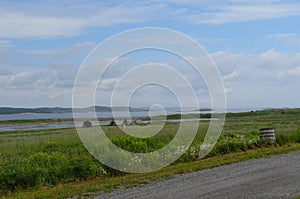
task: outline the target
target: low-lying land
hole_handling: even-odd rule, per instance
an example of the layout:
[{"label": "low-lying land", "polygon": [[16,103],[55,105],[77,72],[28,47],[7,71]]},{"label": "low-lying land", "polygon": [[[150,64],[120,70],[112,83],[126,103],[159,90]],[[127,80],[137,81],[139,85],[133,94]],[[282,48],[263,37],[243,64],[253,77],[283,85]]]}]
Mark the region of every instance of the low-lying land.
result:
[{"label": "low-lying land", "polygon": [[[267,155],[284,153],[293,150],[300,150],[300,109],[274,109],[272,110],[258,111],[246,113],[229,113],[222,133],[215,147],[205,159],[201,160],[196,159],[210,121],[200,121],[200,126],[194,141],[185,154],[169,167],[147,174],[128,174],[111,169],[103,165],[89,154],[81,142],[75,129],[61,129],[6,132],[0,133],[0,194],[5,197],[35,198],[37,195],[44,198],[63,198],[94,191],[107,190],[120,186],[132,186],[142,182],[147,183],[149,178],[153,180],[170,176],[177,173],[183,173],[248,159],[262,157]],[[156,150],[169,143],[174,137],[178,128],[179,123],[166,123],[163,129],[153,137],[147,138],[137,138],[125,134],[116,126],[103,126],[103,130],[116,145],[130,151],[141,153]],[[262,142],[259,138],[259,129],[267,127],[276,128],[276,144]],[[178,115],[168,117],[178,119]]]}]

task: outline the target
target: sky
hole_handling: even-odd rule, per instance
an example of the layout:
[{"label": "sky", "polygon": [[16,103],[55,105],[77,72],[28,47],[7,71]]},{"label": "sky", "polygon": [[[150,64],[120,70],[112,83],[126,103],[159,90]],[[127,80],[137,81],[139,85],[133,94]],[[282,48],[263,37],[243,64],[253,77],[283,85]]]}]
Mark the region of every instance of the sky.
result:
[{"label": "sky", "polygon": [[[186,34],[203,46],[218,68],[224,82],[227,99],[227,107],[232,108],[267,108],[300,107],[300,2],[295,0],[221,0],[217,1],[211,0],[194,1],[190,0],[164,0],[116,1],[68,0],[64,1],[54,0],[37,1],[1,0],[0,8],[0,107],[51,107],[55,106],[72,107],[72,92],[75,79],[81,65],[91,51],[99,44],[112,36],[121,32],[136,28],[151,27],[158,27],[170,29]],[[110,105],[110,96],[104,91],[112,91],[114,83],[118,80],[115,71],[121,71],[126,72],[125,67],[155,61],[166,63],[180,69],[190,81],[197,94],[199,103],[201,107],[209,106],[210,100],[204,83],[191,78],[192,71],[186,68],[180,59],[164,52],[158,52],[145,51],[130,54],[120,58],[114,67],[113,75],[108,73],[99,86],[96,105]],[[139,89],[131,100],[131,106],[148,106],[152,104],[163,104],[167,106],[175,106],[174,100],[169,91],[156,88],[153,84]]]}]

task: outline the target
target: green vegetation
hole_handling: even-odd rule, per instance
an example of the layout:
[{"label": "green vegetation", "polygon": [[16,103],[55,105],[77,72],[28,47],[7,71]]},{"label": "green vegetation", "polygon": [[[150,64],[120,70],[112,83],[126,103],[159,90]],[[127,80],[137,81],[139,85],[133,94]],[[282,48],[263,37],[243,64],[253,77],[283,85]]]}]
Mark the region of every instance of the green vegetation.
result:
[{"label": "green vegetation", "polygon": [[114,121],[116,120],[112,120],[109,124],[109,126],[117,126],[116,122]]},{"label": "green vegetation", "polygon": [[64,119],[58,118],[60,119],[38,119],[30,120],[26,119],[14,120],[8,120],[0,121],[0,125],[5,125],[22,124],[30,124],[43,123],[47,123],[64,122],[68,122],[68,121],[72,122],[75,120],[68,118]]},{"label": "green vegetation", "polygon": [[87,128],[92,127],[92,123],[91,122],[86,120],[86,121],[83,122],[83,127]]},{"label": "green vegetation", "polygon": [[[73,108],[75,109],[70,108],[56,107],[50,107],[30,108],[20,108],[4,107],[0,107],[0,115],[10,114],[14,114],[33,113],[72,113],[73,110],[77,112],[88,112],[92,111],[101,112],[111,112],[112,110],[112,108],[111,107],[101,106],[89,106],[91,107],[77,108]],[[125,107],[119,106],[121,107],[113,107],[114,111],[122,111],[126,110],[133,111],[139,111],[144,109],[135,108],[131,107]]]},{"label": "green vegetation", "polygon": [[72,112],[72,108],[66,108],[56,107],[50,108],[50,107],[32,108],[20,108],[4,107],[0,107],[0,114],[13,114],[30,113],[70,113]]},{"label": "green vegetation", "polygon": [[[210,121],[200,121],[198,132],[193,142],[185,154],[169,167],[147,174],[126,174],[109,168],[103,165],[87,152],[80,140],[75,129],[62,129],[27,131],[4,132],[0,134],[0,194],[6,197],[19,197],[23,194],[27,194],[27,198],[33,198],[39,194],[46,198],[53,198],[56,194],[60,198],[69,197],[86,192],[111,189],[121,185],[132,186],[149,178],[153,180],[171,176],[177,173],[183,173],[244,160],[272,154],[278,154],[300,149],[300,135],[300,109],[287,109],[285,110],[271,110],[243,113],[228,114],[223,132],[214,148],[206,158],[199,161],[197,157],[207,129]],[[157,150],[171,141],[174,137],[178,128],[178,123],[166,123],[163,129],[154,136],[147,138],[137,138],[126,134],[116,126],[104,126],[103,129],[112,142],[118,146],[132,152],[148,152]],[[259,139],[259,129],[265,127],[276,128],[276,144],[263,143]],[[135,128],[135,124],[127,129]],[[68,193],[62,190],[71,190]]]},{"label": "green vegetation", "polygon": [[68,198],[80,195],[88,198],[98,195],[102,193],[109,192],[120,187],[127,188],[144,185],[152,182],[169,178],[176,174],[182,174],[200,170],[233,163],[251,159],[264,158],[297,150],[300,150],[300,144],[291,144],[278,147],[274,146],[270,147],[259,148],[255,150],[249,150],[245,152],[242,151],[223,155],[219,155],[204,159],[186,163],[178,163],[154,172],[142,174],[130,174],[122,176],[112,177],[101,177],[84,181],[77,181],[69,183],[61,183],[54,186],[43,186],[33,189],[21,190],[0,196],[0,198],[10,199],[23,198],[29,199],[40,198],[50,199],[55,198],[59,199]]}]

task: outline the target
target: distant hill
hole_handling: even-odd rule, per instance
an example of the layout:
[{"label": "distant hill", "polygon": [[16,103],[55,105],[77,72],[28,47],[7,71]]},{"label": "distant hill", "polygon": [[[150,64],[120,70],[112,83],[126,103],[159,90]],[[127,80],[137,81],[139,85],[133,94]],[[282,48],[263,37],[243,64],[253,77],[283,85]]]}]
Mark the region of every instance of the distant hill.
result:
[{"label": "distant hill", "polygon": [[[0,113],[1,115],[12,114],[20,114],[29,113],[27,114],[34,113],[60,113],[72,113],[72,108],[54,107],[49,107],[29,108],[22,108],[4,107],[0,107]],[[112,110],[113,109],[111,107],[101,106],[90,106],[92,107],[78,108],[74,109],[75,112],[90,112],[94,111],[99,112],[111,112]],[[114,110],[117,111],[125,111],[129,109],[130,112],[145,110],[146,109],[127,107],[113,107]]]}]

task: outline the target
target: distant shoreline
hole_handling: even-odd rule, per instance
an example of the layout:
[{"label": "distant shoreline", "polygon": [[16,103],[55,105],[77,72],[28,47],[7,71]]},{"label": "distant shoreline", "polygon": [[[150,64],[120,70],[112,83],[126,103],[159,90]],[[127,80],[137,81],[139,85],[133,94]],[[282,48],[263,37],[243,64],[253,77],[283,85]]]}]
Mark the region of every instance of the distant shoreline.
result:
[{"label": "distant shoreline", "polygon": [[68,107],[70,108],[58,107],[48,107],[28,108],[24,108],[4,107],[0,107],[0,115],[24,114],[58,114],[71,113],[75,112],[77,113],[98,112],[111,112],[112,110],[117,111],[131,111],[129,112],[142,111],[146,109],[144,108],[125,107],[121,106],[114,107],[100,106],[92,106],[88,107],[78,108],[74,108]]},{"label": "distant shoreline", "polygon": [[[36,120],[40,121],[45,120],[43,121],[50,120],[48,121],[54,120],[58,120],[62,121],[73,120],[74,116],[72,112],[68,112],[62,113],[63,112],[55,113],[41,113],[23,112],[25,113],[4,114],[0,114],[0,123],[3,123],[5,121],[32,121]],[[195,114],[193,115],[201,114],[206,117],[210,114],[214,113],[215,114],[219,114],[213,111],[208,111],[208,109],[202,109],[186,111],[185,110],[181,111],[172,107],[173,110],[167,110],[166,115],[188,115]],[[298,108],[264,108],[266,109],[259,108],[255,109],[249,108],[243,109],[230,109],[226,111],[227,114],[234,113],[242,113],[262,111],[283,110],[292,110]],[[149,118],[149,111],[145,108],[131,108],[129,111],[131,118],[138,119],[143,118]],[[111,107],[110,111],[100,111],[96,112],[96,117],[100,120],[105,121],[110,120],[115,117],[112,114]],[[95,119],[95,112],[76,112],[77,118],[84,119]],[[124,107],[123,107],[116,111],[118,118],[124,118],[125,112]],[[153,115],[161,115],[160,111]],[[104,110],[103,107],[100,109]],[[1,111],[1,106],[0,109]],[[127,110],[128,112],[128,107]]]},{"label": "distant shoreline", "polygon": [[[78,126],[82,126],[82,124],[86,119],[94,124],[92,125],[107,125],[112,119],[119,120],[125,119],[124,117],[114,118],[107,115],[96,119],[92,117],[88,118],[89,117],[78,118],[74,124],[74,119],[70,116],[74,116],[72,114],[64,115],[71,117],[61,118],[61,114],[49,114],[56,116],[53,118],[27,118],[32,116],[32,114],[23,115],[26,116],[25,119],[8,120],[4,120],[0,118],[0,132],[26,130],[50,129],[59,128],[73,128]],[[218,113],[212,117],[212,113],[203,113],[199,111],[198,113],[194,113],[180,112],[182,113],[174,112],[165,116],[158,115],[151,118],[155,121],[168,122],[195,121],[202,120],[218,119]],[[251,111],[237,112],[228,112],[226,116],[228,118],[241,118],[251,116],[263,116],[275,114],[279,115],[286,114],[296,114],[300,113],[300,108],[294,108],[292,109],[289,108],[285,109],[268,109]],[[147,122],[151,120],[149,116],[147,111],[143,111],[141,115],[136,115],[131,117],[132,121]],[[35,116],[39,116],[42,114],[33,114]],[[139,112],[133,112],[136,114]],[[182,114],[184,116],[182,119]]]},{"label": "distant shoreline", "polygon": [[[27,115],[36,114],[61,114],[74,113],[72,112],[79,113],[92,113],[96,112],[98,113],[103,112],[122,111],[136,112],[143,111],[149,111],[149,108],[145,107],[138,108],[136,107],[130,107],[120,106],[116,107],[100,106],[91,106],[87,107],[80,108],[62,107],[46,107],[28,108],[24,108],[4,107],[0,107],[0,116],[5,115],[6,115],[29,114]],[[206,107],[199,108],[185,107],[187,108],[173,107],[167,107],[166,110],[172,110],[175,112],[183,112],[181,113],[188,112],[196,111],[205,112],[209,112],[214,111],[214,109]],[[245,112],[253,110],[254,111],[260,110],[275,109],[288,109],[286,108],[263,108],[255,107],[257,108],[250,107],[248,108],[229,108],[228,107],[227,112]]]}]

